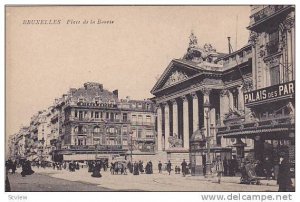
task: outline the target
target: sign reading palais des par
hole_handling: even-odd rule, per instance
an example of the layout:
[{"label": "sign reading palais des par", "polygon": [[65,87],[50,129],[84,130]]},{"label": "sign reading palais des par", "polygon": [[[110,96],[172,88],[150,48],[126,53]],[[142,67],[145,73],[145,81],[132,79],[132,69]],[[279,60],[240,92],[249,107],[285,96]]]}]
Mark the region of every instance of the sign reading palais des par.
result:
[{"label": "sign reading palais des par", "polygon": [[244,94],[244,99],[245,105],[257,104],[264,101],[270,101],[273,99],[279,99],[293,96],[295,93],[295,81],[291,81],[289,82],[271,86],[266,88],[264,88],[249,92],[245,93]]}]

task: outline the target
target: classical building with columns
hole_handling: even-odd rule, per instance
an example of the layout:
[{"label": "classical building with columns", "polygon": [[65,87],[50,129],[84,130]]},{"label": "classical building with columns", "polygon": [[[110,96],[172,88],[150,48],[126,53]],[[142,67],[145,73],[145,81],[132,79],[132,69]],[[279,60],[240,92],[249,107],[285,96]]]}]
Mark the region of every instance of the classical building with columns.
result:
[{"label": "classical building with columns", "polygon": [[230,120],[234,114],[244,114],[244,103],[243,99],[244,83],[250,84],[252,79],[252,53],[251,46],[247,45],[238,51],[230,54],[218,53],[210,44],[198,45],[197,38],[192,32],[187,52],[182,59],[173,59],[163,73],[151,91],[151,93],[155,96],[154,100],[157,106],[157,137],[158,155],[163,161],[170,160],[176,163],[185,159],[192,163],[196,160],[190,155],[192,143],[195,133],[198,133],[206,142],[204,146],[199,150],[200,154],[201,163],[205,164],[207,157],[207,153],[210,153],[210,158],[213,159],[217,156],[224,158],[231,158],[233,148],[226,145],[222,145],[222,137],[217,137],[217,127]]}]

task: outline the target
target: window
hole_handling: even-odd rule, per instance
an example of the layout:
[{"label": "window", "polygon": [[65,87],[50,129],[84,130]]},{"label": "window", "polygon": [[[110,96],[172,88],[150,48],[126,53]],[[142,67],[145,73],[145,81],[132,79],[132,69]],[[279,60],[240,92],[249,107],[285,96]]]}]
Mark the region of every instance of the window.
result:
[{"label": "window", "polygon": [[269,34],[269,41],[266,45],[268,55],[273,54],[278,52],[279,42],[279,34],[278,30],[275,31]]},{"label": "window", "polygon": [[138,103],[137,107],[140,109],[142,109],[142,103]]},{"label": "window", "polygon": [[137,121],[136,116],[137,115],[132,115],[132,122],[136,122]]},{"label": "window", "polygon": [[93,118],[94,114],[93,110],[92,112],[91,110],[91,118]]},{"label": "window", "polygon": [[138,131],[138,138],[142,138],[142,135],[143,131],[144,130],[140,129]]},{"label": "window", "polygon": [[106,112],[106,119],[109,119],[109,112]]},{"label": "window", "polygon": [[78,115],[78,113],[76,109],[75,111],[75,117],[79,116]]},{"label": "window", "polygon": [[138,115],[138,122],[140,123],[144,122],[143,121],[142,115]]},{"label": "window", "polygon": [[94,129],[94,133],[100,133],[101,130],[100,127],[95,127]]},{"label": "window", "polygon": [[239,102],[238,97],[238,91],[236,90],[234,90],[232,94],[233,96],[233,105],[237,110],[239,106],[238,105]]},{"label": "window", "polygon": [[83,112],[81,111],[79,111],[79,119],[83,119]]},{"label": "window", "polygon": [[123,113],[123,121],[126,122],[127,120],[127,113]]},{"label": "window", "polygon": [[113,121],[114,121],[114,113],[111,113],[110,116],[110,120]]},{"label": "window", "polygon": [[271,67],[270,70],[270,83],[271,85],[275,85],[280,83],[280,71],[279,66],[273,66],[275,67]]},{"label": "window", "polygon": [[128,131],[127,126],[123,126],[122,129],[123,134],[126,133],[126,135]]},{"label": "window", "polygon": [[103,118],[103,112],[100,112],[100,118]]},{"label": "window", "polygon": [[151,122],[151,116],[147,115],[146,118],[146,123],[150,124]]},{"label": "window", "polygon": [[99,118],[99,112],[95,112],[95,118]]}]

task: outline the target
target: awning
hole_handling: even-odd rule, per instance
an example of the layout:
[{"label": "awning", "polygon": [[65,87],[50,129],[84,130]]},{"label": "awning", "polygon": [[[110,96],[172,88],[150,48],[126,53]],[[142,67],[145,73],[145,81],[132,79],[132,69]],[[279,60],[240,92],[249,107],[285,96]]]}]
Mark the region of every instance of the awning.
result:
[{"label": "awning", "polygon": [[280,128],[271,128],[259,129],[247,130],[235,131],[231,132],[229,131],[223,134],[219,134],[219,136],[222,136],[226,138],[226,137],[230,138],[235,137],[241,137],[251,135],[251,136],[264,134],[267,133],[284,132],[292,131],[291,130],[291,128],[286,127],[282,127]]}]

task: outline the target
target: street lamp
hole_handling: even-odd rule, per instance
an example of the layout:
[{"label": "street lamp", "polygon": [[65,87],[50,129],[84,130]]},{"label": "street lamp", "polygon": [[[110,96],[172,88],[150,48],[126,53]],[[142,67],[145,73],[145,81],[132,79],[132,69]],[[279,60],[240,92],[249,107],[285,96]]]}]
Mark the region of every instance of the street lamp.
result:
[{"label": "street lamp", "polygon": [[133,145],[133,140],[132,135],[133,137],[133,131],[130,131],[129,135],[130,133],[130,148],[131,154],[130,152],[131,163],[132,165],[132,159]]},{"label": "street lamp", "polygon": [[205,116],[206,120],[206,126],[207,134],[206,138],[207,148],[207,156],[206,163],[206,167],[205,171],[206,169],[205,175],[206,177],[211,176],[212,172],[211,174],[211,167],[210,150],[210,142],[211,136],[210,138],[209,122],[210,108],[210,104],[207,99],[206,102],[204,104],[204,108],[206,108],[205,112],[206,118]]}]

